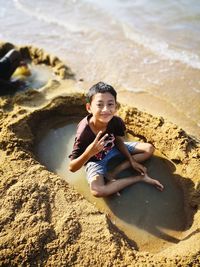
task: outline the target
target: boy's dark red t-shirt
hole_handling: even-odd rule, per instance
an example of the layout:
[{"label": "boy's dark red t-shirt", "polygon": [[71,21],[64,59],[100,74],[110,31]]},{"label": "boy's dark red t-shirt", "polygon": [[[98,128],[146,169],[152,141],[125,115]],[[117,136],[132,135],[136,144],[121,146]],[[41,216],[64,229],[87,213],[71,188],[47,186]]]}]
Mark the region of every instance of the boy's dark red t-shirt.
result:
[{"label": "boy's dark red t-shirt", "polygon": [[[89,119],[91,118],[92,114],[90,114],[83,119],[82,119],[78,125],[74,143],[73,150],[70,156],[69,156],[71,160],[76,158],[80,156],[85,150],[94,140],[96,136],[91,129],[89,125]],[[114,116],[108,124],[106,130],[102,135],[108,134],[108,136],[105,141],[104,149],[100,152],[91,158],[90,159],[89,161],[95,161],[102,160],[107,154],[115,145],[115,137],[118,136],[124,136],[125,132],[125,125],[123,121],[120,117],[116,116]]]}]

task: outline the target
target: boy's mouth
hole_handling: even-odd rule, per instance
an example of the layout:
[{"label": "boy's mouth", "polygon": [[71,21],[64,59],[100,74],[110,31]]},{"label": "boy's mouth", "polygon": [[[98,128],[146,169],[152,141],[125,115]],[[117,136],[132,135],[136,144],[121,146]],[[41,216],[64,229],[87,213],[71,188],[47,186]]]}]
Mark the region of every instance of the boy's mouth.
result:
[{"label": "boy's mouth", "polygon": [[100,115],[104,118],[107,118],[111,116],[110,112],[109,114],[102,114]]}]

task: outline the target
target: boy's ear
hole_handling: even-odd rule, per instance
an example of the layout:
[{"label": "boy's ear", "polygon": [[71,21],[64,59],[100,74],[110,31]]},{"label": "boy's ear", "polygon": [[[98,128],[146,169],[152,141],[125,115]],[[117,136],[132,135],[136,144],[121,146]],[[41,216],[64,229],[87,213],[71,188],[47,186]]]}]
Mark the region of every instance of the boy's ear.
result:
[{"label": "boy's ear", "polygon": [[86,109],[90,114],[91,112],[90,107],[90,103],[86,103]]}]

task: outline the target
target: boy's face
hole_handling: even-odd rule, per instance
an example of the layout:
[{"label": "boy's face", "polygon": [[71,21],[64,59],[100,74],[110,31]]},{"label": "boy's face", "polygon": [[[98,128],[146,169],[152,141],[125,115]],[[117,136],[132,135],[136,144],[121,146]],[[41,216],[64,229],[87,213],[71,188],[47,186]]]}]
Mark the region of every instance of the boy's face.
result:
[{"label": "boy's face", "polygon": [[115,99],[113,95],[107,92],[108,93],[98,93],[93,96],[92,99],[91,103],[87,103],[86,106],[88,112],[93,114],[93,118],[97,121],[107,124],[113,117],[116,111],[116,103]]}]

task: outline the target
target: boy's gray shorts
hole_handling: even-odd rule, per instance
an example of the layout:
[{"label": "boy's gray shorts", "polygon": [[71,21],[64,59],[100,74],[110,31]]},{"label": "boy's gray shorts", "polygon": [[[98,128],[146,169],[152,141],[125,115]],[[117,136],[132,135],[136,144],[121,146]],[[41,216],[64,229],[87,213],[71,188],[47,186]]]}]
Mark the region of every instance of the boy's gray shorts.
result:
[{"label": "boy's gray shorts", "polygon": [[[111,150],[105,157],[103,160],[100,160],[96,162],[88,162],[85,167],[88,183],[90,183],[93,177],[94,177],[98,174],[99,175],[105,176],[107,172],[107,167],[108,161],[117,156],[121,158],[124,158],[123,154],[115,147],[111,149]],[[134,150],[138,142],[124,142],[124,143],[127,147],[130,153],[132,153]]]}]

